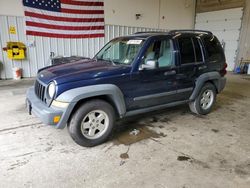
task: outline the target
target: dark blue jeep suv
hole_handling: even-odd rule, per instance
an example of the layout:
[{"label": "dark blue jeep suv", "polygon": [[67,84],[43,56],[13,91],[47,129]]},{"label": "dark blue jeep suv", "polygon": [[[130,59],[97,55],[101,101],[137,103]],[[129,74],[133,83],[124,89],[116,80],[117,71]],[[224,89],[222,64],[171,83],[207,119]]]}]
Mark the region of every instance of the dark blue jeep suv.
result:
[{"label": "dark blue jeep suv", "polygon": [[195,113],[204,115],[210,112],[215,102],[216,95],[222,91],[225,85],[226,81],[225,75],[227,66],[223,50],[218,40],[211,32],[196,30],[174,30],[167,32],[142,32],[127,36],[116,38],[110,41],[105,47],[100,50],[93,59],[85,59],[71,63],[58,65],[44,68],[39,70],[36,81],[34,86],[27,91],[27,103],[30,112],[39,117],[43,123],[51,125],[61,129],[68,125],[70,135],[75,142],[83,146],[94,146],[104,142],[108,139],[114,127],[115,122],[117,119],[185,103],[189,104],[191,111]]}]

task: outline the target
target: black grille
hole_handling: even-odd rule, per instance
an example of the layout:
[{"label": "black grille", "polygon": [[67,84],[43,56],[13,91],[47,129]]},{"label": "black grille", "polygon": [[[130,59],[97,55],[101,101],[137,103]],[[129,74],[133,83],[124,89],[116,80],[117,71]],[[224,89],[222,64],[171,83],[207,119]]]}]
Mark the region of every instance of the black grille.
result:
[{"label": "black grille", "polygon": [[40,99],[45,102],[45,86],[44,86],[40,83],[38,83],[40,82],[36,80],[35,85],[35,93],[39,99]]}]

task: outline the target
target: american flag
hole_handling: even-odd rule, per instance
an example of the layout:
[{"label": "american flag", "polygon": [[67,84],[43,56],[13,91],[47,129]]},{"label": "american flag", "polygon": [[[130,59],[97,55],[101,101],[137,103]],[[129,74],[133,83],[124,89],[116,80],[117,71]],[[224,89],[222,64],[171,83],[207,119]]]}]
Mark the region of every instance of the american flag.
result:
[{"label": "american flag", "polygon": [[103,0],[23,0],[24,9],[25,13],[26,27],[26,35],[40,36],[60,38],[89,38],[104,37],[104,4]]}]

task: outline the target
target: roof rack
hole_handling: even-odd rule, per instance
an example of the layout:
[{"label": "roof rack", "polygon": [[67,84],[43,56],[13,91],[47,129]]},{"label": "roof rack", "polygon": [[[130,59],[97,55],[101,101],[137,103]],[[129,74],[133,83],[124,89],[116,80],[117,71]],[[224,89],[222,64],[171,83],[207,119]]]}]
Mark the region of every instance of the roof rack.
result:
[{"label": "roof rack", "polygon": [[165,33],[167,31],[144,31],[142,32],[136,32],[133,34],[142,34],[155,33]]},{"label": "roof rack", "polygon": [[200,32],[210,34],[214,34],[210,31],[202,30],[172,30],[168,32],[172,33],[183,32]]},{"label": "roof rack", "polygon": [[161,31],[148,31],[136,32],[133,34],[151,34],[149,33],[153,34],[156,33],[154,34],[161,33],[171,33],[169,34],[173,33],[171,34],[175,33],[179,33],[183,32],[181,33],[188,32],[194,32],[205,33],[213,35],[214,34],[210,31],[204,30],[192,30],[185,29],[181,30],[177,30]]}]

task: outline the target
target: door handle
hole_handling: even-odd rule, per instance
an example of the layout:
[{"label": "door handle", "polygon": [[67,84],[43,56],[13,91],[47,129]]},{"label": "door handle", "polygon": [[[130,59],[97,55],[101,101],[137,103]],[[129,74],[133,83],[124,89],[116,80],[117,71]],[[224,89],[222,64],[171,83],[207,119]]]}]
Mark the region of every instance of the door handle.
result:
[{"label": "door handle", "polygon": [[184,74],[177,74],[176,77],[177,81],[178,80],[186,79],[188,77]]},{"label": "door handle", "polygon": [[164,72],[164,76],[169,76],[177,74],[176,73],[176,71],[174,70],[170,71],[168,71]]},{"label": "door handle", "polygon": [[207,68],[207,66],[205,65],[198,67],[198,70],[202,70]]}]

